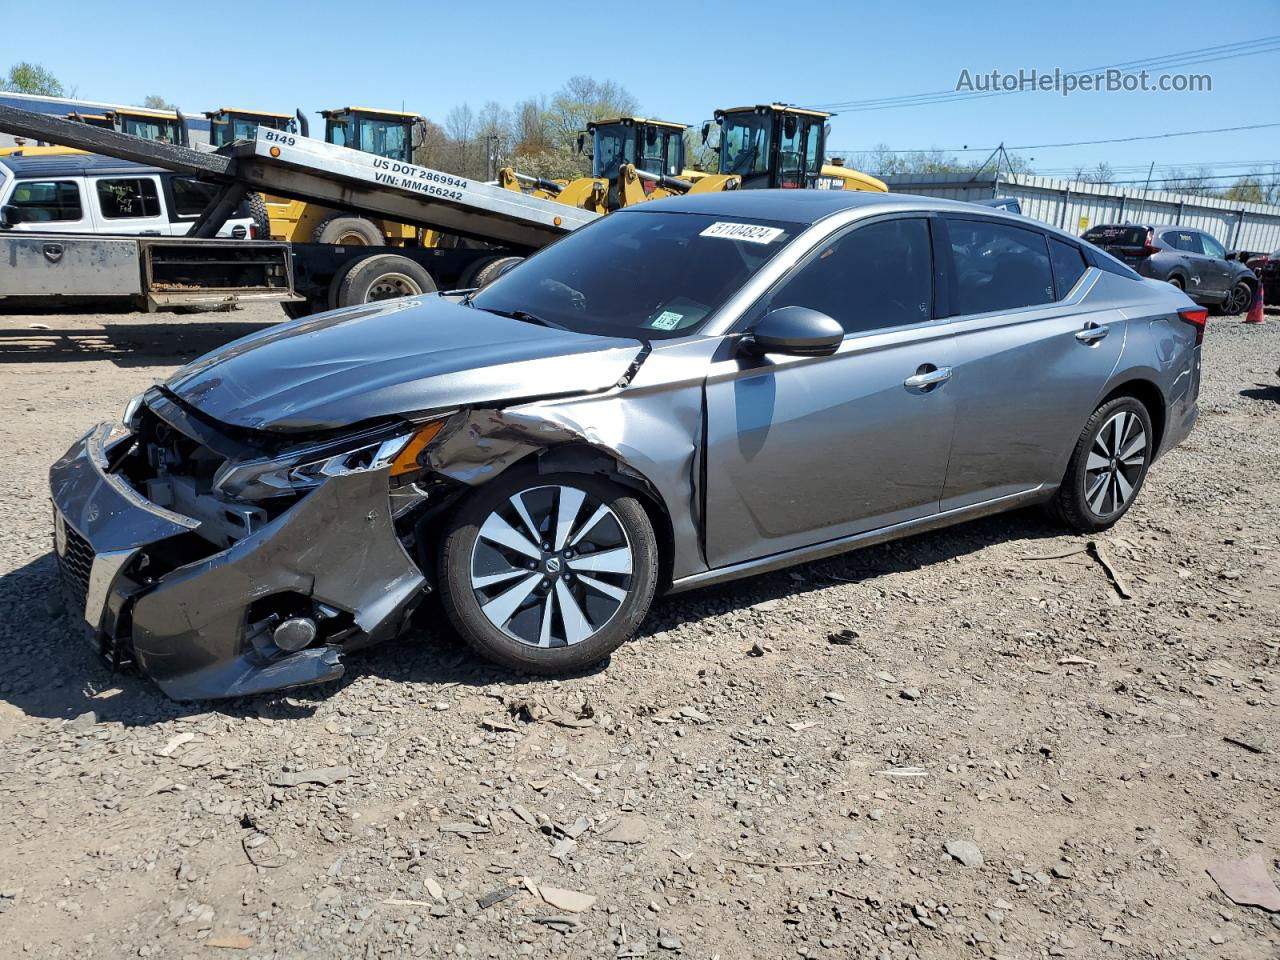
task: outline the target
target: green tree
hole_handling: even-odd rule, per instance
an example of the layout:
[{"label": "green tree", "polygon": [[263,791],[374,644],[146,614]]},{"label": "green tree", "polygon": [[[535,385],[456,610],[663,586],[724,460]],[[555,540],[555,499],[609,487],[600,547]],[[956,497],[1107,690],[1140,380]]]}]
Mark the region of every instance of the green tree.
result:
[{"label": "green tree", "polygon": [[1265,203],[1267,199],[1267,192],[1260,179],[1257,175],[1250,174],[1241,177],[1221,194],[1221,199],[1239,202],[1256,203]]},{"label": "green tree", "polygon": [[152,94],[146,96],[141,106],[145,108],[156,110],[176,111],[179,108],[174,104],[168,101],[162,96]]},{"label": "green tree", "polygon": [[0,81],[0,90],[11,92],[50,96],[65,96],[66,91],[63,85],[51,72],[41,65],[23,61],[11,66],[6,77]]}]

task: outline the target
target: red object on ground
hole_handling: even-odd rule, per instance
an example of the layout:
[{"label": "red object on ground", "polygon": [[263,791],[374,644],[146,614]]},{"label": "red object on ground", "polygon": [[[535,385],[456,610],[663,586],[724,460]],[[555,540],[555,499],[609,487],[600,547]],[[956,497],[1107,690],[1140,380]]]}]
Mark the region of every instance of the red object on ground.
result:
[{"label": "red object on ground", "polygon": [[1263,285],[1259,282],[1256,290],[1254,299],[1243,323],[1250,324],[1264,324]]}]

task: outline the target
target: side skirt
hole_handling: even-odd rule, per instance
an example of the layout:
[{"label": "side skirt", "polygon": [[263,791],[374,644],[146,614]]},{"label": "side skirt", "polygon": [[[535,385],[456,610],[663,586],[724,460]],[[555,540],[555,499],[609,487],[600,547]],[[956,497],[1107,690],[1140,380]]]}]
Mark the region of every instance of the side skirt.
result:
[{"label": "side skirt", "polygon": [[842,553],[1010,510],[1022,505],[1047,500],[1058,484],[1042,484],[1031,489],[929,516],[795,549],[692,575],[674,581],[667,593],[672,594],[741,578],[765,573],[802,563],[814,561]]}]

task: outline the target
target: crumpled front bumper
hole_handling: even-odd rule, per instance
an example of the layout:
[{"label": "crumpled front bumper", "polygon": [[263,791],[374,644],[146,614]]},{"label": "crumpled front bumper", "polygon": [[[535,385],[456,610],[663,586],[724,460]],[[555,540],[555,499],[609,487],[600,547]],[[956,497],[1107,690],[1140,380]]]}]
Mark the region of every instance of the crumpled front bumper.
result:
[{"label": "crumpled front bumper", "polygon": [[104,423],[75,443],[49,471],[55,514],[55,543],[65,591],[102,647],[129,640],[137,663],[172,699],[185,700],[238,696],[336,679],[344,672],[338,645],[318,645],[291,654],[249,638],[249,605],[275,594],[300,595],[349,616],[356,630],[347,647],[377,642],[397,634],[424,593],[425,580],[397,537],[391,514],[387,470],[331,477],[275,519],[225,550],[209,547],[210,555],[150,579],[145,571],[146,550],[172,538],[195,535],[199,522],[148,502],[121,477],[107,470],[111,426]]}]

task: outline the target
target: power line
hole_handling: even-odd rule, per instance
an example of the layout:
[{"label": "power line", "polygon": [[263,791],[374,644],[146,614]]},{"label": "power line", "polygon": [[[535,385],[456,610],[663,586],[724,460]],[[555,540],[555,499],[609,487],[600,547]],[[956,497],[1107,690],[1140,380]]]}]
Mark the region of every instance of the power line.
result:
[{"label": "power line", "polygon": [[[1109,70],[1122,70],[1131,71],[1141,68],[1167,69],[1222,61],[1280,51],[1280,34],[1254,39],[1107,65],[1063,72],[1063,76],[1075,77],[1104,73]],[[813,108],[854,112],[933,104],[1008,95],[1024,91],[1018,89],[993,91],[954,90],[813,104]]]},{"label": "power line", "polygon": [[[1216,128],[1126,137],[1054,143],[1019,145],[1006,145],[1006,150],[1029,150],[1059,148],[1164,139],[1187,136],[1280,127],[1280,122],[1272,122],[1221,128]],[[971,147],[967,146],[957,148],[887,149],[882,151],[874,148],[847,148],[829,147],[827,152],[842,153],[923,153],[938,152],[947,153],[970,152],[990,152],[994,147]]]}]

